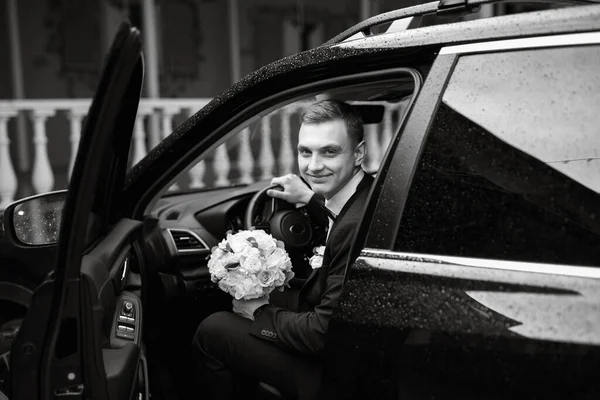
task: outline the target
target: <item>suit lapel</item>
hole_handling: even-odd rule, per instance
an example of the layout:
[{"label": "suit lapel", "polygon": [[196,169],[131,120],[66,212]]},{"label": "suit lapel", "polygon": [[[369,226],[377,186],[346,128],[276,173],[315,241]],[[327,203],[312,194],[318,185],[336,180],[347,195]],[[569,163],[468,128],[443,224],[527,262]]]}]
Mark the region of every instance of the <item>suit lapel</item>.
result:
[{"label": "suit lapel", "polygon": [[[373,182],[373,178],[369,175],[365,173],[365,175],[359,184],[355,192],[345,204],[340,213],[335,220],[329,233],[326,243],[328,250],[330,250],[330,242],[339,223],[339,222],[351,206],[356,199],[364,190],[368,190]],[[302,289],[308,286],[309,282],[311,282],[318,273],[323,267],[317,269],[313,269],[311,273],[304,284]]]},{"label": "suit lapel", "polygon": [[343,217],[349,209],[356,199],[356,198],[360,196],[362,192],[369,189],[373,180],[371,176],[365,173],[364,177],[359,184],[355,192],[345,204],[340,213],[335,220],[329,233],[328,238],[326,245],[329,245],[329,241],[334,234],[334,232],[339,224]]}]

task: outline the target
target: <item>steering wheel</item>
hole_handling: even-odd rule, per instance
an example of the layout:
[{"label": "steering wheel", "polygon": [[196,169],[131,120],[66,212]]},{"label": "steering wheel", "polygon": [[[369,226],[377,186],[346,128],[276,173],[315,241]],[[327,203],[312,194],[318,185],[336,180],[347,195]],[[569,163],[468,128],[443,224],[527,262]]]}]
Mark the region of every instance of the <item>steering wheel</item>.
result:
[{"label": "steering wheel", "polygon": [[298,208],[286,201],[268,196],[266,192],[271,189],[283,191],[282,187],[278,185],[274,185],[265,188],[256,193],[251,199],[247,208],[244,220],[245,229],[262,229],[269,233],[274,237],[284,242],[286,248],[293,248],[298,249],[305,248],[312,243],[315,233],[309,216],[304,207]]}]

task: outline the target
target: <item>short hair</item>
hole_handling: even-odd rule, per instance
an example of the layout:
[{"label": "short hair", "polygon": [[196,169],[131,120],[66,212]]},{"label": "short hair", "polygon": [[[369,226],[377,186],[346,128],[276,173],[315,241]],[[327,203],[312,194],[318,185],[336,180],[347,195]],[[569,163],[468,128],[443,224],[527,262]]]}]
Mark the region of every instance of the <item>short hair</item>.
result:
[{"label": "short hair", "polygon": [[364,129],[362,119],[360,113],[352,105],[340,100],[328,99],[319,101],[307,107],[301,116],[301,123],[322,123],[338,119],[342,120],[345,124],[347,132],[351,139],[355,139],[357,144],[363,141],[364,135]]}]

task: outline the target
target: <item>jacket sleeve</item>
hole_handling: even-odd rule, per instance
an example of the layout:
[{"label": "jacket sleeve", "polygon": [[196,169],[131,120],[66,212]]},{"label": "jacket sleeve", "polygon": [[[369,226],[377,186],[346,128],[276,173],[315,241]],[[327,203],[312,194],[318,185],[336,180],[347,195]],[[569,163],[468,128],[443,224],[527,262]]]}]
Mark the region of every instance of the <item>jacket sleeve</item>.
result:
[{"label": "jacket sleeve", "polygon": [[270,305],[265,307],[251,326],[250,334],[269,341],[286,348],[304,353],[318,354],[322,352],[324,347],[324,338],[327,331],[331,316],[342,290],[345,268],[355,228],[358,221],[356,220],[339,227],[335,236],[331,238],[329,245],[333,252],[329,265],[324,265],[320,268],[327,268],[326,287],[322,294],[320,303],[310,312],[298,313]]}]

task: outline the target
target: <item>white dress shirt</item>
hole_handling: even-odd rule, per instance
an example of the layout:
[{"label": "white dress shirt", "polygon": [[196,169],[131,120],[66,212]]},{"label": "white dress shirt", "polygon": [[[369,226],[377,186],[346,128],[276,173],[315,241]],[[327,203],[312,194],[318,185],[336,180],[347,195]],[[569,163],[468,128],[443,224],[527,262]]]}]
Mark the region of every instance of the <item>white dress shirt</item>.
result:
[{"label": "white dress shirt", "polygon": [[[327,200],[325,200],[325,205],[336,217],[340,214],[343,208],[348,201],[356,191],[365,174],[361,168],[342,189],[337,192],[334,196]],[[328,238],[330,232],[334,221],[329,217],[329,227],[327,237]]]}]

